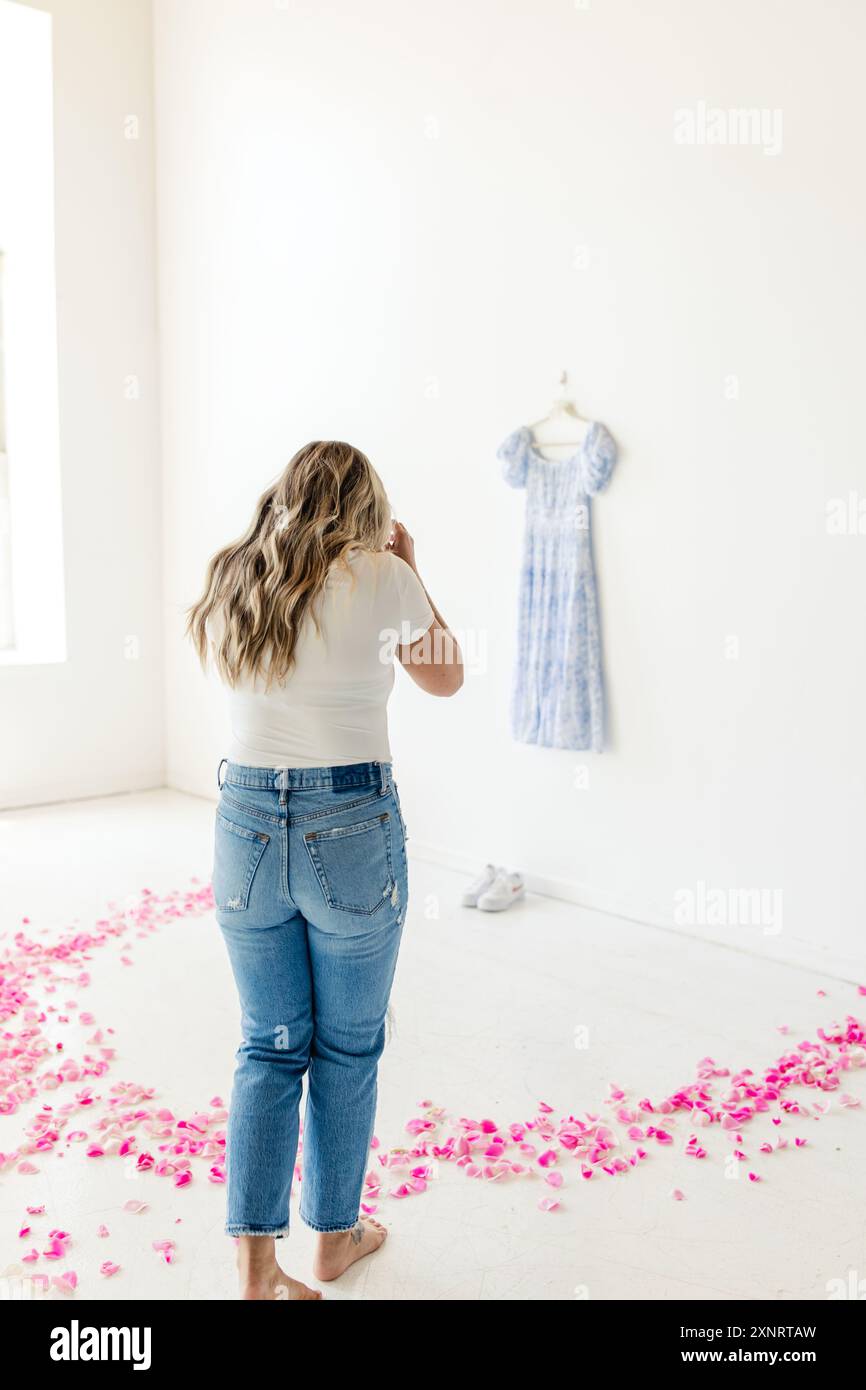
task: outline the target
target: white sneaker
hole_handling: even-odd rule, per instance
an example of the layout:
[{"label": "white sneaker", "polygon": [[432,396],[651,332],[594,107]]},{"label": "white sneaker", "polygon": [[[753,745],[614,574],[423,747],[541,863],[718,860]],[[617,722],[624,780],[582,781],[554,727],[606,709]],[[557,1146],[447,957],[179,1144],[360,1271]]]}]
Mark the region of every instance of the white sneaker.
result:
[{"label": "white sneaker", "polygon": [[504,869],[500,869],[490,887],[478,897],[477,906],[482,911],[504,911],[524,896],[525,889],[522,877],[519,873],[508,873]]},{"label": "white sneaker", "polygon": [[462,906],[473,908],[477,906],[479,897],[489,889],[494,882],[498,873],[503,871],[492,864],[487,864],[478,878],[464,892],[462,896]]}]

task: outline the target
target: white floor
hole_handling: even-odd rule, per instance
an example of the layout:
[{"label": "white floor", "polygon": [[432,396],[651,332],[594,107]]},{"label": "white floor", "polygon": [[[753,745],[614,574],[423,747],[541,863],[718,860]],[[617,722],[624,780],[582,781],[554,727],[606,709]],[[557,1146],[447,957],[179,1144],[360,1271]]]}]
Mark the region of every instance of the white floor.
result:
[{"label": "white floor", "polygon": [[[412,900],[394,996],[398,1027],[381,1065],[379,1134],[384,1149],[406,1144],[405,1124],[426,1098],[455,1116],[490,1117],[504,1124],[532,1116],[540,1099],[561,1113],[601,1112],[613,1081],[633,1099],[660,1098],[692,1079],[699,1058],[760,1071],[792,1044],[835,1019],[866,1010],[853,986],[537,897],[503,916],[485,916],[456,907],[464,880],[451,872],[418,862],[412,868]],[[757,1144],[773,1127],[756,1120],[744,1135],[749,1156],[737,1182],[726,1178],[724,1159],[731,1147],[714,1125],[700,1134],[710,1153],[704,1162],[683,1155],[689,1122],[677,1119],[671,1148],[653,1146],[648,1160],[621,1177],[580,1181],[577,1163],[569,1170],[556,1212],[539,1211],[538,1198],[552,1194],[537,1177],[485,1183],[444,1162],[425,1193],[402,1201],[384,1197],[378,1211],[392,1231],[385,1249],[326,1289],[328,1299],[826,1299],[831,1282],[866,1280],[862,1217],[866,1151],[866,1110],[834,1106],[825,1118],[785,1122],[789,1135],[806,1134],[808,1146],[763,1157]],[[59,1271],[45,1264],[21,1265],[21,1254],[53,1225],[73,1236],[63,1268],[75,1268],[80,1298],[227,1299],[234,1295],[233,1248],[221,1232],[223,1189],[199,1177],[184,1191],[148,1173],[129,1181],[119,1160],[89,1160],[71,1145],[65,1155],[39,1155],[37,1175],[0,1172],[0,1277],[12,1288],[20,1274]],[[164,791],[0,815],[1,949],[24,915],[34,931],[95,922],[110,898],[122,900],[144,887],[160,893],[208,876],[213,806],[204,801]],[[238,1016],[219,932],[209,915],[92,954],[92,984],[74,996],[113,1036],[118,1055],[104,1084],[120,1079],[153,1085],[162,1104],[188,1114],[229,1092]],[[309,1279],[311,1235],[299,1222],[280,1252],[288,1271]],[[15,1149],[36,1102],[14,1116],[0,1116],[0,1152]],[[17,1239],[26,1205],[46,1203],[34,1242]],[[177,1263],[163,1265],[150,1243],[166,1236],[177,1241]],[[866,1100],[866,1069],[851,1073],[845,1088]],[[67,1054],[92,1031],[73,1024],[64,1033]],[[131,1196],[149,1202],[144,1214],[132,1218],[120,1209]],[[122,1266],[115,1278],[101,1279],[97,1267],[108,1257]],[[575,1030],[588,1029],[588,1047],[575,1046]],[[112,1231],[108,1240],[95,1236],[101,1221]],[[748,1182],[745,1167],[761,1173],[761,1183]]]}]

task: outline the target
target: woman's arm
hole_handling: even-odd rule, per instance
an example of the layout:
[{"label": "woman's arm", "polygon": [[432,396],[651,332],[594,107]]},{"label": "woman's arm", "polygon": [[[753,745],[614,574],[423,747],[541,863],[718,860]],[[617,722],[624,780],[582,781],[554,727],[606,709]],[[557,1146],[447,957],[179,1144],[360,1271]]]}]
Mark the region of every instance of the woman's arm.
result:
[{"label": "woman's arm", "polygon": [[463,685],[463,662],[460,647],[424,585],[417,568],[412,537],[401,523],[395,521],[393,534],[387,548],[409,565],[421,583],[435,618],[423,636],[410,645],[399,645],[397,652],[400,662],[417,685],[426,692],[436,696],[449,696],[455,694]]}]

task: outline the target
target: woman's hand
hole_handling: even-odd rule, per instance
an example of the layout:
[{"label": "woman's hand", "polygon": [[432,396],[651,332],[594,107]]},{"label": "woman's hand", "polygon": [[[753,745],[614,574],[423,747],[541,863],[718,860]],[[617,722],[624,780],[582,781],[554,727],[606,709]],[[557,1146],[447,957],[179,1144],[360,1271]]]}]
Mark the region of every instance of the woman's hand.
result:
[{"label": "woman's hand", "polygon": [[395,519],[393,525],[391,537],[386,548],[403,560],[417,573],[414,545],[413,539],[404,525]]}]

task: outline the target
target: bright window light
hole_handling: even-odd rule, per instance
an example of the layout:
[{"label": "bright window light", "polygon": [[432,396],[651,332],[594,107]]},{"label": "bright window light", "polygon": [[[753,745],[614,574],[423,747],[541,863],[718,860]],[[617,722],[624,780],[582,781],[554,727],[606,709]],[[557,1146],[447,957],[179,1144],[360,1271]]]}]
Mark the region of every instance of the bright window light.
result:
[{"label": "bright window light", "polygon": [[5,402],[4,339],[3,328],[4,258],[0,252],[0,653],[14,648],[14,618],[12,598],[11,520],[9,500],[9,474],[6,444]]},{"label": "bright window light", "polygon": [[65,661],[65,626],[59,450],[54,243],[54,196],[52,32],[50,15],[6,0],[0,0],[0,323],[0,664]]}]

